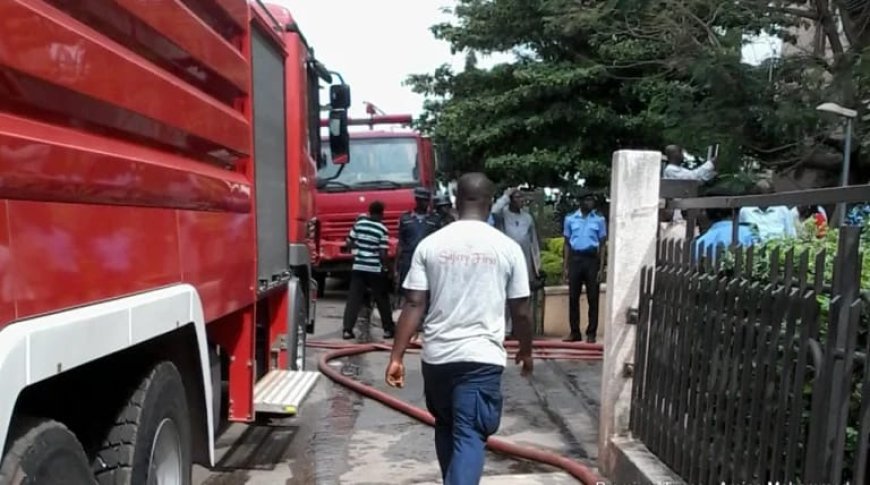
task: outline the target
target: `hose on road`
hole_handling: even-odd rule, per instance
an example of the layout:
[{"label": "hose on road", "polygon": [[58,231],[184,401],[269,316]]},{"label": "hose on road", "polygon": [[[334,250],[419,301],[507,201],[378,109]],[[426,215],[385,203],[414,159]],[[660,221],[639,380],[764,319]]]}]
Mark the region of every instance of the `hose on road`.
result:
[{"label": "hose on road", "polygon": [[[333,381],[358,393],[381,403],[430,426],[434,426],[434,418],[430,413],[377,389],[344,375],[328,364],[331,360],[377,351],[390,351],[392,346],[381,343],[355,344],[337,341],[309,341],[306,346],[330,350],[321,357],[318,366],[319,370]],[[600,478],[586,466],[567,457],[554,453],[522,446],[491,436],[487,441],[487,448],[498,453],[550,465],[560,469],[587,485],[592,485],[601,482]],[[582,342],[570,343],[551,341],[535,341],[533,347],[533,356],[537,359],[602,360],[602,345]],[[505,345],[509,353],[515,353],[518,346],[516,341],[508,341]],[[419,345],[412,344],[412,349],[419,349]]]},{"label": "hose on road", "polygon": [[[560,342],[540,341],[541,345],[533,349],[533,358],[541,360],[600,360],[602,355],[601,345],[579,343],[571,345]],[[359,344],[348,343],[340,341],[309,341],[306,345],[310,348],[333,350],[342,349]],[[509,359],[514,359],[518,346],[509,341],[506,346]],[[372,350],[391,351],[391,346],[381,343],[370,343],[376,348]],[[411,354],[419,353],[419,345],[415,345],[407,351]]]}]

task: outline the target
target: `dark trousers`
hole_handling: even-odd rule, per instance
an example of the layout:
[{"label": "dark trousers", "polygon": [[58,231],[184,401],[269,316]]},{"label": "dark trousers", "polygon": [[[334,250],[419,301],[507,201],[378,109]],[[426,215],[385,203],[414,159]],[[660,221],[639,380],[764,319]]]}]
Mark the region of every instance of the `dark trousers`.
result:
[{"label": "dark trousers", "polygon": [[569,319],[570,329],[572,334],[580,335],[580,298],[583,286],[585,284],[588,304],[588,318],[586,336],[595,336],[597,332],[599,305],[599,284],[598,280],[599,260],[597,253],[587,253],[573,252],[570,254],[568,279],[569,285]]},{"label": "dark trousers", "polygon": [[352,330],[359,314],[360,308],[364,301],[366,289],[370,291],[380,313],[384,331],[393,331],[394,327],[387,286],[386,275],[380,272],[352,271],[351,276],[349,292],[343,318],[343,329],[347,331]]},{"label": "dark trousers", "polygon": [[453,363],[434,365],[423,362],[422,368],[426,406],[435,419],[435,440],[436,452],[445,485],[478,485],[484,469],[486,439],[497,431],[500,424],[503,402],[501,388],[502,366],[474,363]]},{"label": "dark trousers", "polygon": [[411,261],[404,262],[406,261],[402,261],[397,264],[398,274],[398,281],[396,282],[399,289],[401,289],[405,279],[410,269]]}]

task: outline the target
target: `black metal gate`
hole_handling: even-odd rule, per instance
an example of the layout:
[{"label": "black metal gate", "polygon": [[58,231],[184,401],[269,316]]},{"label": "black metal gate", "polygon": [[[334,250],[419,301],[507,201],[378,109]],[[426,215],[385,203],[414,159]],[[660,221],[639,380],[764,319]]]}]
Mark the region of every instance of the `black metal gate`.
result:
[{"label": "black metal gate", "polygon": [[[859,291],[861,264],[858,247],[860,228],[843,227],[836,255],[771,251],[759,256],[750,248],[698,254],[691,242],[659,241],[656,266],[645,268],[642,275],[631,414],[631,433],[689,483],[868,483],[868,437],[870,433],[870,339],[867,335],[867,319]],[[834,257],[832,285],[825,285],[825,263],[828,256]]]}]

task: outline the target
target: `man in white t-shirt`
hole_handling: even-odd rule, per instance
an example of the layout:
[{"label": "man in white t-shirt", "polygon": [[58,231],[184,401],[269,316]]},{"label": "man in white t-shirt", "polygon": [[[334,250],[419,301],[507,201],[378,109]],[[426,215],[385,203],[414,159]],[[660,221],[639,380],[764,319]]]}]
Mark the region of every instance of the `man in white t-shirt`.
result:
[{"label": "man in white t-shirt", "polygon": [[533,366],[531,354],[532,334],[527,263],[519,244],[486,223],[495,187],[482,173],[470,173],[459,178],[457,194],[459,220],[422,239],[414,252],[410,270],[403,284],[406,294],[386,375],[389,386],[402,387],[404,383],[403,355],[424,314],[423,333],[422,369],[427,407],[435,418],[435,445],[444,483],[452,485],[478,484],[483,471],[486,439],[499,428],[502,409],[501,378],[506,362],[504,343],[506,300],[513,322],[513,329],[520,345],[516,360],[525,375],[531,373]]}]

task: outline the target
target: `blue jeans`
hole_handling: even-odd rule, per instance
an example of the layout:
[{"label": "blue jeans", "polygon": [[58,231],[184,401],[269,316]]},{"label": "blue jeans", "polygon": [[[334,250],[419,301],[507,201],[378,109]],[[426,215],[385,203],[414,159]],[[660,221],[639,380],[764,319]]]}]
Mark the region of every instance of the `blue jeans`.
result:
[{"label": "blue jeans", "polygon": [[476,363],[454,363],[434,365],[423,362],[422,367],[427,408],[435,419],[435,437],[436,451],[445,485],[478,485],[482,476],[485,458],[485,444],[487,437],[495,433],[499,428],[502,410],[501,378],[504,368],[500,366]]}]

